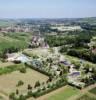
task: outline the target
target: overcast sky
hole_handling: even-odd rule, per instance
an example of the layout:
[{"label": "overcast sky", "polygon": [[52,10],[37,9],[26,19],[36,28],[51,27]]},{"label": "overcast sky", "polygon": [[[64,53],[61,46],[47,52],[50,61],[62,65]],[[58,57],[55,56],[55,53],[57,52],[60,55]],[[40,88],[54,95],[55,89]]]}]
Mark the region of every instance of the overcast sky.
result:
[{"label": "overcast sky", "polygon": [[95,17],[96,15],[96,0],[0,0],[0,18],[66,18],[87,17]]}]

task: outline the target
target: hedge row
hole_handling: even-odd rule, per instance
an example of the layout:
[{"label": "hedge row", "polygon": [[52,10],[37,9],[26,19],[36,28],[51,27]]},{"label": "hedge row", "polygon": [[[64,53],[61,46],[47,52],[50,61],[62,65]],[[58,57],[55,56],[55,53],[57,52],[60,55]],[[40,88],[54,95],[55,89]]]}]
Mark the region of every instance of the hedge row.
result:
[{"label": "hedge row", "polygon": [[68,83],[68,85],[73,86],[79,89],[83,89],[82,88],[81,86],[77,86],[71,83]]},{"label": "hedge row", "polygon": [[33,65],[29,65],[28,63],[25,63],[26,66],[30,67],[30,68],[39,72],[48,76],[51,76],[51,74],[40,69],[32,66]]},{"label": "hedge row", "polygon": [[61,87],[66,85],[66,83],[63,83],[58,86],[55,86],[48,89],[44,91],[38,92],[36,93],[38,94],[34,93],[33,96],[34,97],[36,98],[46,94],[55,90],[59,88],[61,88]]},{"label": "hedge row", "polygon": [[28,93],[25,97],[26,99],[32,97],[33,97],[37,98],[41,96],[49,93],[53,91],[66,85],[66,83],[64,82],[62,83],[61,83],[58,85],[51,86],[51,87],[44,90],[39,89],[41,90],[39,91],[35,91],[37,92],[32,93],[32,91],[28,92]]}]

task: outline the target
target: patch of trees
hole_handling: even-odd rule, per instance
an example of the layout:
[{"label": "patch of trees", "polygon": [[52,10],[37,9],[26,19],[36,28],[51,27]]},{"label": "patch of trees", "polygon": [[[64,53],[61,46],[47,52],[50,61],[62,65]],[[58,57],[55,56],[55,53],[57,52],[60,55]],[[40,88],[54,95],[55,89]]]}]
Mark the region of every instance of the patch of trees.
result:
[{"label": "patch of trees", "polygon": [[35,67],[34,68],[31,64],[25,63],[26,66],[39,72],[48,76],[51,76],[51,73],[39,68]]},{"label": "patch of trees", "polygon": [[40,96],[44,95],[48,93],[61,87],[66,85],[66,83],[64,82],[60,83],[62,82],[58,82],[55,84],[53,84],[49,86],[48,84],[47,88],[45,87],[41,88],[43,89],[38,89],[36,92],[32,93],[32,96],[36,98]]},{"label": "patch of trees", "polygon": [[0,53],[0,57],[6,59],[7,58],[6,53],[10,53],[17,52],[21,49],[13,47],[12,47],[8,48],[6,48]]},{"label": "patch of trees", "polygon": [[74,49],[70,49],[67,53],[68,55],[77,57],[90,61],[94,63],[96,63],[96,54],[92,53],[89,49],[84,49],[80,50]]},{"label": "patch of trees", "polygon": [[75,35],[69,34],[71,35],[57,36],[47,36],[45,37],[45,41],[52,47],[57,46],[68,45],[72,44],[74,48],[75,47],[79,47],[86,46],[85,44],[89,43],[92,37],[92,35],[88,32],[89,33],[83,32],[85,33],[81,32],[80,34],[80,32],[77,34],[73,34]]}]

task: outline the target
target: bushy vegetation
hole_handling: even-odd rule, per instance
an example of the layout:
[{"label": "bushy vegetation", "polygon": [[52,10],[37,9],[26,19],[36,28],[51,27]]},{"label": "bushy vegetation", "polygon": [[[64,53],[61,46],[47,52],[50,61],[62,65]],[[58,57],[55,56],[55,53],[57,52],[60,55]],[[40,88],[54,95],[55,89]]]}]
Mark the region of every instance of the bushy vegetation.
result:
[{"label": "bushy vegetation", "polygon": [[23,66],[20,70],[21,73],[26,73],[26,68],[24,67]]},{"label": "bushy vegetation", "polygon": [[33,69],[39,72],[48,76],[52,76],[51,75],[50,71],[49,73],[43,70],[36,67],[34,67],[31,65],[27,63],[25,63],[25,65],[32,69]]},{"label": "bushy vegetation", "polygon": [[24,67],[23,64],[13,64],[15,65],[11,65],[7,67],[1,68],[0,69],[0,75],[10,73],[14,71],[19,70],[23,67]]},{"label": "bushy vegetation", "polygon": [[74,32],[74,34],[72,33],[67,34],[69,35],[57,36],[46,36],[45,40],[46,40],[48,44],[52,47],[56,46],[60,46],[64,45],[73,44],[74,47],[78,47],[85,46],[84,42],[85,43],[89,43],[91,38],[92,38],[92,34],[88,32],[84,31],[80,32],[75,31],[77,32]]},{"label": "bushy vegetation", "polygon": [[16,86],[18,87],[23,85],[25,83],[21,80],[19,80]]},{"label": "bushy vegetation", "polygon": [[94,63],[96,63],[96,54],[92,53],[89,49],[80,49],[82,50],[75,49],[71,49],[66,53],[69,55],[77,57],[90,61]]},{"label": "bushy vegetation", "polygon": [[43,95],[48,93],[61,87],[66,85],[66,81],[62,80],[60,80],[55,83],[57,84],[53,84],[49,86],[49,85],[48,83],[48,88],[44,87],[41,89],[39,88],[36,92],[32,92],[29,94],[28,92],[27,97],[31,97],[32,96],[36,98]]},{"label": "bushy vegetation", "polygon": [[36,82],[34,87],[39,87],[40,86],[40,82],[38,81]]}]

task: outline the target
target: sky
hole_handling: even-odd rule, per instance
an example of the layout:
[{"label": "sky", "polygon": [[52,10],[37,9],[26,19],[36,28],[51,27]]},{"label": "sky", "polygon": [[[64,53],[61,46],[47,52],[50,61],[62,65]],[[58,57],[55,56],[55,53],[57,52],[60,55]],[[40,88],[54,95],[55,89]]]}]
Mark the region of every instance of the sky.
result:
[{"label": "sky", "polygon": [[90,17],[96,17],[96,0],[0,0],[0,18],[73,18]]}]

